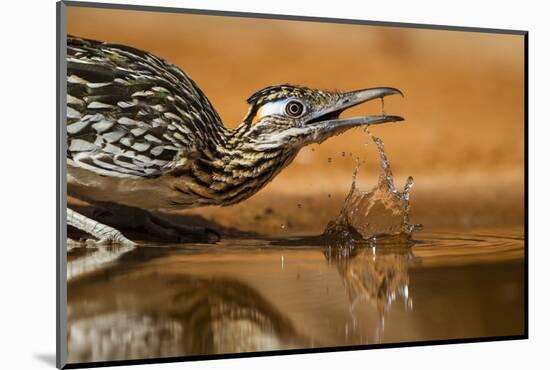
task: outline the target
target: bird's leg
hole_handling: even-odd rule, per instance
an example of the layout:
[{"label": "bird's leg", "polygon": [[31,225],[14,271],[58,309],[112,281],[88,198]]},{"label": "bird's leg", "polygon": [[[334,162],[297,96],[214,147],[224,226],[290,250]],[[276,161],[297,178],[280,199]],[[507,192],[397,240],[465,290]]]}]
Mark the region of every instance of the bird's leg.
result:
[{"label": "bird's leg", "polygon": [[110,244],[133,245],[136,244],[125,237],[121,232],[114,228],[101,223],[85,216],[67,207],[67,224],[87,233],[94,237],[99,241],[95,242],[100,245]]},{"label": "bird's leg", "polygon": [[149,213],[146,217],[143,223],[144,229],[153,235],[157,235],[169,240],[175,240],[181,242],[195,242],[214,243],[220,240],[220,236],[219,233],[212,229],[207,227],[191,226],[177,224],[162,217],[154,215]]},{"label": "bird's leg", "polygon": [[140,232],[144,232],[148,234],[144,239],[149,239],[168,242],[174,242],[178,243],[185,242],[214,243],[220,240],[220,235],[214,230],[208,227],[196,226],[189,226],[171,221],[160,215],[157,215],[145,210],[133,207],[108,202],[94,203],[97,208],[94,212],[94,218],[100,219],[101,221],[114,226],[123,230],[130,229]]}]

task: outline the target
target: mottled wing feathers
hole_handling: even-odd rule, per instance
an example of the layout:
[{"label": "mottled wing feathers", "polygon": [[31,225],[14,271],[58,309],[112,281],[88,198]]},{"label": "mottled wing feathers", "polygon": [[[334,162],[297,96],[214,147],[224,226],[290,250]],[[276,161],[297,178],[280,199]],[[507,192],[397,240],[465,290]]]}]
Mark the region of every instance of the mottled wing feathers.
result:
[{"label": "mottled wing feathers", "polygon": [[201,148],[215,145],[221,125],[219,117],[204,94],[184,72],[153,55],[130,47],[68,37],[67,46],[67,130],[68,142],[67,157],[70,163],[106,176],[157,176],[173,168]]}]

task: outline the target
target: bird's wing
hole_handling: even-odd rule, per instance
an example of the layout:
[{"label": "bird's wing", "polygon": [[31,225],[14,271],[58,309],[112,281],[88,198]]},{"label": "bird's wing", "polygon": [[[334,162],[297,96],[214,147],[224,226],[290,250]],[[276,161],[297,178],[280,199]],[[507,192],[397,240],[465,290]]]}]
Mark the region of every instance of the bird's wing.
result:
[{"label": "bird's wing", "polygon": [[149,53],[125,46],[67,37],[67,156],[69,163],[108,176],[157,176],[176,167],[199,150],[201,145],[208,145],[204,137],[211,134],[217,124],[221,125],[219,117],[206,97],[189,77],[180,69]]}]

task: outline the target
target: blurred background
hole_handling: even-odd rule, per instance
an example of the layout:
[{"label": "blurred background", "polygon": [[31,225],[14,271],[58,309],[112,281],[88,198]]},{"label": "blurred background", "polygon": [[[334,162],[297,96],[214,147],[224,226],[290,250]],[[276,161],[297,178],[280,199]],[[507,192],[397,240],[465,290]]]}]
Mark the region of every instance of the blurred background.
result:
[{"label": "blurred background", "polygon": [[[522,226],[524,219],[524,103],[524,36],[451,31],[261,19],[68,7],[67,33],[81,37],[125,44],[151,52],[178,66],[188,73],[207,95],[228,127],[238,126],[247,111],[246,98],[258,90],[271,84],[290,83],[325,89],[349,90],[380,86],[393,86],[403,91],[406,98],[392,96],[385,101],[385,113],[401,115],[407,120],[401,124],[388,124],[370,129],[373,134],[383,139],[397,184],[402,186],[406,177],[411,175],[416,179],[411,198],[413,221],[423,223],[426,229],[462,229],[497,226]],[[349,190],[356,157],[361,161],[358,184],[363,190],[374,186],[379,172],[379,160],[374,146],[362,129],[354,129],[321,144],[304,148],[293,163],[262,191],[243,203],[226,208],[208,208],[186,212],[197,213],[224,226],[270,234],[283,233],[321,232],[329,220],[335,219]],[[343,116],[380,113],[380,102],[371,102],[348,111]]]}]

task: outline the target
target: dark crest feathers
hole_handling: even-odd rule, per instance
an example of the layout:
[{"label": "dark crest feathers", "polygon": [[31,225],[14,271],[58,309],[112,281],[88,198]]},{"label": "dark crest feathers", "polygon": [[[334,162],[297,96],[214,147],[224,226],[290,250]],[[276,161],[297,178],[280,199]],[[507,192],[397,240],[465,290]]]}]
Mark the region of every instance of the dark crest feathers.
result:
[{"label": "dark crest feathers", "polygon": [[271,100],[278,99],[286,95],[295,90],[303,88],[297,85],[285,84],[279,84],[277,85],[273,85],[262,89],[258,91],[252,95],[247,99],[247,104],[253,104],[260,103],[265,100]]}]

